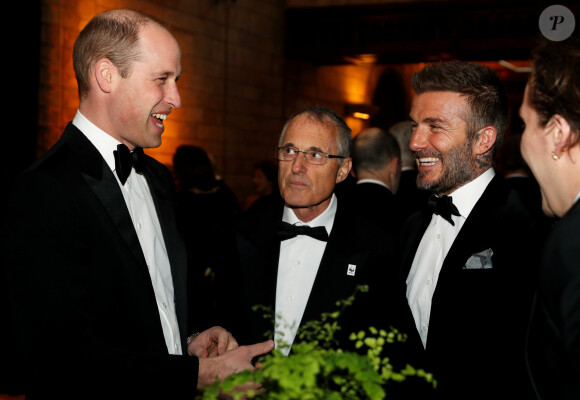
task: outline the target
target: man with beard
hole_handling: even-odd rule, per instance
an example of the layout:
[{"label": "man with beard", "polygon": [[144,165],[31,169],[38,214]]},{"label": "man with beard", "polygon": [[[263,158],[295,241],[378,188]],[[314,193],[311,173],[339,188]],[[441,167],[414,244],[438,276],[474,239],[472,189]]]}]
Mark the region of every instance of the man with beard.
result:
[{"label": "man with beard", "polygon": [[410,116],[413,133],[410,144],[415,156],[418,168],[417,186],[432,193],[427,209],[412,215],[403,228],[401,254],[401,290],[400,299],[404,301],[401,326],[416,345],[426,370],[433,373],[438,385],[434,393],[436,399],[488,399],[501,394],[503,398],[526,399],[529,393],[525,383],[524,337],[526,318],[531,301],[533,288],[532,279],[537,246],[532,242],[540,236],[531,237],[534,221],[521,205],[518,196],[510,191],[500,175],[493,172],[493,158],[508,124],[508,100],[500,81],[490,69],[481,65],[457,61],[424,67],[412,77],[412,86],[416,93],[412,103]]}]

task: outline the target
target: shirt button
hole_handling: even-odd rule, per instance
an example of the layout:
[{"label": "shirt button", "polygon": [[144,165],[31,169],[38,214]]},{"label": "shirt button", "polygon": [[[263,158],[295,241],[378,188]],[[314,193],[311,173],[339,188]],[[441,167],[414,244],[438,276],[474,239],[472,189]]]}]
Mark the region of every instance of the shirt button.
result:
[{"label": "shirt button", "polygon": [[428,328],[427,324],[423,324],[422,327],[423,332],[427,332],[427,328]]},{"label": "shirt button", "polygon": [[142,226],[140,222],[138,224],[137,222],[137,227],[140,231],[142,227]]},{"label": "shirt button", "polygon": [[436,236],[437,240],[440,240],[441,239],[441,235],[439,232]]},{"label": "shirt button", "polygon": [[166,303],[163,303],[163,306],[166,310],[167,306]]},{"label": "shirt button", "polygon": [[295,296],[290,296],[289,298],[290,302],[293,302],[295,298],[293,297]]},{"label": "shirt button", "polygon": [[299,259],[297,262],[297,265],[301,265],[301,261]]},{"label": "shirt button", "polygon": [[432,284],[432,280],[430,279],[427,280],[427,285],[431,285]]}]

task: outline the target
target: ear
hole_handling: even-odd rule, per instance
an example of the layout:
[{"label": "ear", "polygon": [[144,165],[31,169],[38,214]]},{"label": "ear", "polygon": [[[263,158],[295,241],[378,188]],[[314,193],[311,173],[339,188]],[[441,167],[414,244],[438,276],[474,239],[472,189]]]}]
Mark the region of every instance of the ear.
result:
[{"label": "ear", "polygon": [[95,78],[97,85],[101,92],[107,93],[111,92],[114,77],[117,72],[116,68],[109,59],[101,59],[95,64],[94,73]]},{"label": "ear", "polygon": [[487,153],[492,148],[496,141],[497,133],[497,129],[493,126],[487,126],[479,131],[479,137],[476,141],[474,150],[477,155],[481,155]]},{"label": "ear", "polygon": [[550,134],[554,143],[554,153],[558,155],[567,149],[570,138],[571,133],[571,129],[569,124],[565,118],[558,114],[554,114],[550,119],[546,125],[546,128],[549,129]]},{"label": "ear", "polygon": [[395,174],[397,173],[400,166],[400,159],[396,157],[392,159],[391,159],[389,163],[388,164],[388,169],[389,173]]},{"label": "ear", "polygon": [[338,170],[336,179],[336,183],[342,182],[345,178],[346,179],[350,172],[352,167],[352,160],[349,156],[349,158],[345,158],[340,165]]}]

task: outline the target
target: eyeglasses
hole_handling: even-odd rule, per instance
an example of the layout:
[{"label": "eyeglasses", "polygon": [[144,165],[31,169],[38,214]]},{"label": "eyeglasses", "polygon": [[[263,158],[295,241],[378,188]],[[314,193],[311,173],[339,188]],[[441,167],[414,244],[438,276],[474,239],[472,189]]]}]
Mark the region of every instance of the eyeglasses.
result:
[{"label": "eyeglasses", "polygon": [[337,158],[342,159],[346,158],[345,156],[335,155],[330,155],[318,150],[311,150],[301,151],[294,147],[290,146],[285,146],[281,147],[277,147],[274,149],[276,158],[280,161],[293,161],[297,157],[299,153],[303,153],[306,161],[311,164],[318,165],[323,165],[327,163],[329,158]]}]

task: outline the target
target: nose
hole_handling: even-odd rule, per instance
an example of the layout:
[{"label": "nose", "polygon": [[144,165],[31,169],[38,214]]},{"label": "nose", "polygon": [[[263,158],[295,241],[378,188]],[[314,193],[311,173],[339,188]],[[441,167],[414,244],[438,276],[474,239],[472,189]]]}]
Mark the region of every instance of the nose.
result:
[{"label": "nose", "polygon": [[294,174],[298,174],[302,172],[306,169],[306,157],[305,153],[300,152],[292,162],[292,171]]},{"label": "nose", "polygon": [[177,109],[181,107],[181,100],[180,96],[179,91],[176,84],[175,83],[169,87],[168,88],[166,94],[166,101],[172,108]]},{"label": "nose", "polygon": [[410,140],[409,146],[412,151],[417,151],[421,149],[426,147],[426,141],[427,135],[424,129],[421,129],[421,127],[416,127],[418,128],[414,128],[413,133]]}]

